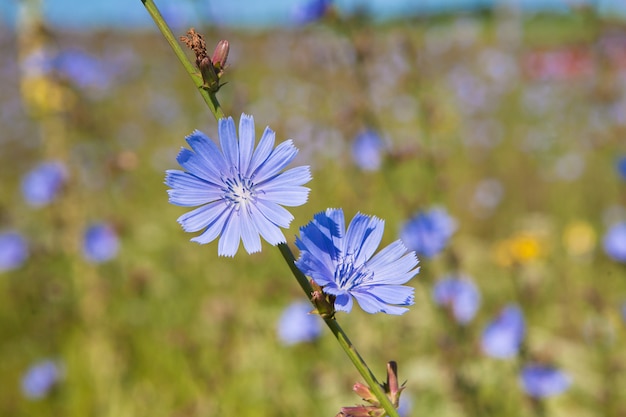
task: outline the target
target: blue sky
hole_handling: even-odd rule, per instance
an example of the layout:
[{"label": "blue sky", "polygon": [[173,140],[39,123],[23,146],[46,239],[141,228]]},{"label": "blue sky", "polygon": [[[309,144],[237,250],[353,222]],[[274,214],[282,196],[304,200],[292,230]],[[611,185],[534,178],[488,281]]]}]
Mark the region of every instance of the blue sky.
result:
[{"label": "blue sky", "polygon": [[[195,25],[204,22],[233,26],[258,27],[279,26],[288,24],[291,11],[301,0],[156,0],[157,5],[165,12],[171,11],[170,16],[184,27]],[[54,26],[75,29],[83,29],[107,27],[147,29],[152,27],[152,23],[144,9],[140,0],[118,0],[96,1],[74,0],[41,0],[45,19]],[[550,10],[565,10],[565,3],[574,3],[570,0],[336,0],[335,2],[341,11],[348,12],[358,7],[365,7],[380,20],[428,11],[452,10],[457,9],[470,10],[476,6],[500,4],[510,2],[531,10],[542,8]],[[13,27],[16,20],[20,1],[16,0],[0,0],[0,21]],[[626,0],[595,0],[600,11],[616,10],[626,17]],[[579,4],[591,0],[578,0]]]}]

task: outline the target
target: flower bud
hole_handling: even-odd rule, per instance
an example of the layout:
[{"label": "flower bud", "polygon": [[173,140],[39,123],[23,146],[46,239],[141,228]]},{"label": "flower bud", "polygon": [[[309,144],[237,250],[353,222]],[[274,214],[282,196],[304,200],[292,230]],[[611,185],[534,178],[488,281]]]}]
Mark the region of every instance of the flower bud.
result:
[{"label": "flower bud", "polygon": [[356,383],[355,383],[352,390],[364,400],[372,404],[378,404],[378,400],[375,395],[372,394],[369,387],[365,385],[358,382]]},{"label": "flower bud", "polygon": [[346,407],[342,407],[340,415],[347,417],[382,417],[386,415],[385,409],[375,406],[362,406]]},{"label": "flower bud", "polygon": [[387,383],[385,389],[388,396],[394,405],[394,406],[398,407],[399,403],[400,394],[404,388],[404,384],[401,386],[399,385],[397,375],[397,364],[394,360],[387,363]]},{"label": "flower bud", "polygon": [[229,52],[229,42],[226,40],[220,40],[214,50],[211,60],[218,77],[222,75],[226,66],[227,61]]},{"label": "flower bud", "polygon": [[219,84],[219,80],[218,76],[215,71],[213,65],[208,57],[203,57],[198,63],[198,67],[200,70],[203,81],[205,86],[211,90],[217,91],[216,85],[217,87]]}]

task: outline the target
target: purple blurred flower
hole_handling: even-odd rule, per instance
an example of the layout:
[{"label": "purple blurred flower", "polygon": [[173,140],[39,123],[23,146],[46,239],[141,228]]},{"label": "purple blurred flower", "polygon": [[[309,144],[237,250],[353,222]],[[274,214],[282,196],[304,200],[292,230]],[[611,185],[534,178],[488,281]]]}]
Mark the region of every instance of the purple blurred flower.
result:
[{"label": "purple blurred flower", "polygon": [[447,277],[437,282],[433,289],[433,298],[436,304],[451,309],[453,315],[456,321],[461,324],[466,324],[472,320],[476,313],[480,304],[480,294],[477,288],[470,278],[465,276],[461,276],[457,278],[453,277]]},{"label": "purple blurred flower", "polygon": [[105,223],[92,224],[85,232],[83,239],[83,253],[85,258],[89,261],[95,263],[100,263],[108,261],[112,259],[117,255],[119,247],[119,242],[117,234],[111,226]]},{"label": "purple blurred flower", "polygon": [[403,394],[405,395],[400,396],[399,400],[398,413],[401,417],[409,417],[413,408],[413,402],[411,398],[412,397],[407,396],[407,394]]},{"label": "purple blurred flower", "polygon": [[621,179],[626,180],[626,155],[619,158],[616,164],[616,166],[618,173],[621,178]]},{"label": "purple blurred flower", "polygon": [[300,25],[304,25],[321,19],[332,5],[332,0],[306,0],[297,4],[292,10],[292,19],[295,24]]},{"label": "purple blurred flower", "polygon": [[515,305],[509,305],[502,310],[496,319],[487,326],[482,335],[482,339],[481,343],[483,352],[489,356],[502,359],[509,358],[517,355],[524,337],[525,331],[525,324],[523,314],[520,308]]},{"label": "purple blurred flower", "polygon": [[569,388],[571,381],[570,377],[565,373],[549,365],[533,364],[525,366],[521,372],[521,385],[526,394],[534,398],[545,398],[560,394]]},{"label": "purple blurred flower", "polygon": [[374,130],[367,130],[356,137],[352,145],[352,157],[355,163],[362,169],[368,171],[375,171],[379,169],[382,161],[382,153],[385,149],[385,145],[379,135]]},{"label": "purple blurred flower", "polygon": [[626,221],[612,226],[605,235],[603,241],[604,249],[607,255],[616,261],[626,263]]},{"label": "purple blurred flower", "polygon": [[315,314],[309,313],[314,310],[310,302],[306,301],[298,301],[289,305],[284,311],[279,320],[277,331],[279,339],[286,345],[292,345],[303,342],[310,342],[318,338],[322,329],[320,317]]},{"label": "purple blurred flower", "polygon": [[32,365],[23,376],[21,382],[21,386],[24,396],[30,399],[38,399],[43,398],[58,381],[61,376],[61,371],[58,365],[53,360],[45,360]]},{"label": "purple blurred flower", "polygon": [[69,49],[62,52],[56,57],[55,64],[56,70],[64,77],[71,81],[79,88],[95,88],[99,90],[105,90],[109,88],[112,82],[112,73],[108,66],[98,58],[78,49]]},{"label": "purple blurred flower", "polygon": [[0,272],[8,271],[19,268],[26,260],[29,257],[27,241],[19,233],[12,231],[9,231],[0,233]]},{"label": "purple blurred flower", "polygon": [[54,68],[54,56],[49,50],[42,48],[38,48],[23,58],[20,63],[21,69],[23,73],[26,77],[34,77],[49,74]]},{"label": "purple blurred flower", "polygon": [[334,306],[337,311],[350,312],[355,298],[363,310],[371,314],[380,312],[397,315],[405,313],[408,309],[403,307],[414,304],[414,288],[403,285],[419,272],[418,260],[414,252],[408,252],[403,243],[399,239],[373,255],[382,239],[385,222],[376,217],[357,213],[346,230],[343,211],[339,209],[328,209],[324,212],[317,213],[311,222],[300,228],[300,237],[296,239],[296,246],[302,251],[296,265],[304,274],[311,277],[319,285],[323,287],[323,292],[336,297]]},{"label": "purple blurred flower", "polygon": [[65,166],[61,162],[53,161],[47,161],[39,164],[24,176],[21,183],[21,189],[24,198],[29,205],[35,207],[41,207],[50,203],[55,199],[67,178],[67,171]]},{"label": "purple blurred flower", "polygon": [[413,250],[419,255],[423,255],[427,257],[433,257],[443,250],[456,229],[457,225],[455,220],[447,214],[446,210],[442,208],[433,208],[428,211],[423,211],[419,212],[403,225],[400,233],[400,237],[409,250]]}]

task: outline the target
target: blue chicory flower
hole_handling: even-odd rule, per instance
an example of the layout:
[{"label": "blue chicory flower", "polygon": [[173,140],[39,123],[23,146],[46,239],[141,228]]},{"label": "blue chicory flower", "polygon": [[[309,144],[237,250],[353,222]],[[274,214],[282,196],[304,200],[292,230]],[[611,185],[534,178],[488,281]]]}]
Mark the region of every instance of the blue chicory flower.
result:
[{"label": "blue chicory flower", "polygon": [[50,204],[56,197],[67,178],[67,171],[65,167],[62,163],[55,161],[48,161],[39,164],[25,175],[22,180],[21,187],[22,193],[24,198],[29,205],[35,207],[41,207]]},{"label": "blue chicory flower", "polygon": [[292,19],[295,24],[300,25],[304,25],[321,19],[332,5],[332,0],[303,0],[303,2],[296,5],[292,10]]},{"label": "blue chicory flower", "polygon": [[418,260],[414,252],[409,252],[399,239],[383,249],[372,257],[382,238],[385,222],[375,217],[357,213],[346,230],[343,211],[339,209],[328,209],[324,212],[317,213],[311,222],[300,228],[300,237],[296,239],[296,246],[302,251],[296,265],[305,275],[309,276],[323,288],[323,292],[336,297],[334,306],[337,311],[350,312],[355,298],[363,310],[369,313],[381,312],[398,315],[409,310],[403,307],[414,304],[414,288],[403,285],[419,272]]},{"label": "blue chicory flower", "polygon": [[95,263],[102,263],[111,260],[117,255],[119,247],[119,239],[113,227],[106,223],[97,223],[88,227],[83,236],[83,256],[89,261]]},{"label": "blue chicory flower", "polygon": [[418,255],[422,255],[430,258],[441,252],[447,245],[449,240],[455,231],[457,226],[456,221],[448,215],[445,209],[441,208],[434,208],[428,211],[421,211],[416,214],[407,222],[403,226],[400,233],[400,238],[404,242],[408,249],[415,251]]},{"label": "blue chicory flower", "polygon": [[489,356],[502,359],[513,357],[518,353],[525,334],[525,324],[523,314],[520,308],[516,305],[507,305],[501,312],[496,319],[491,322],[483,331],[481,343],[483,352]]},{"label": "blue chicory flower", "polygon": [[539,364],[529,364],[524,367],[521,372],[521,385],[526,394],[534,398],[545,398],[560,394],[569,388],[571,381],[570,377],[565,373],[552,366]]},{"label": "blue chicory flower", "polygon": [[24,396],[30,399],[40,399],[47,395],[50,390],[59,380],[61,376],[61,370],[57,364],[57,363],[51,360],[45,360],[32,365],[23,376],[21,382],[21,386]]},{"label": "blue chicory flower", "polygon": [[321,321],[320,317],[315,314],[311,314],[313,307],[309,301],[298,301],[289,305],[284,311],[279,319],[277,331],[279,339],[286,345],[292,345],[304,342],[310,342],[318,338],[321,333],[322,329]]},{"label": "blue chicory flower", "polygon": [[22,235],[14,231],[8,231],[0,233],[0,272],[10,271],[19,268],[27,259],[29,255],[28,244]]},{"label": "blue chicory flower", "polygon": [[433,298],[436,304],[446,307],[450,309],[456,321],[461,324],[467,324],[473,319],[480,305],[480,294],[477,288],[470,278],[465,276],[456,277],[449,276],[437,282],[433,289]]},{"label": "blue chicory flower", "polygon": [[385,149],[385,145],[379,135],[374,130],[367,130],[356,137],[352,145],[352,157],[355,163],[362,169],[366,171],[375,171],[379,169],[382,162],[382,153]]},{"label": "blue chicory flower", "polygon": [[287,241],[280,228],[288,228],[294,216],[282,206],[299,206],[307,201],[309,189],[302,186],[311,179],[309,166],[297,167],[281,172],[294,158],[298,151],[290,139],[274,148],[275,133],[267,126],[255,150],[254,117],[242,114],[240,121],[238,140],[233,118],[220,118],[218,129],[221,151],[203,132],[195,131],[186,138],[193,151],[183,148],[176,159],[186,171],[167,170],[165,183],[173,189],[168,190],[170,203],[181,206],[201,206],[179,217],[178,221],[186,232],[194,232],[204,229],[203,233],[190,240],[203,244],[213,241],[221,234],[217,251],[220,256],[235,256],[241,239],[247,253],[259,252],[261,248],[260,235],[273,246]]},{"label": "blue chicory flower", "polygon": [[616,261],[626,263],[626,221],[612,226],[605,235],[603,241],[603,246],[607,255]]}]

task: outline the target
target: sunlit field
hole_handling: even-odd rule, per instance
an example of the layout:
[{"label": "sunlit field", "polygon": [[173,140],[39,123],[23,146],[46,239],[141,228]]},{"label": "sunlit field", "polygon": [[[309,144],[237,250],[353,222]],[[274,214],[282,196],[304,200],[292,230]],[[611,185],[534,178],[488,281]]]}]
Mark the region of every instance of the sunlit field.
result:
[{"label": "sunlit field", "polygon": [[[626,166],[626,25],[582,10],[559,16],[522,16],[502,10],[491,13],[436,16],[374,24],[363,18],[328,17],[294,29],[251,31],[197,27],[211,48],[222,38],[230,42],[230,54],[218,98],[225,113],[238,123],[242,113],[254,116],[257,141],[267,125],[276,132],[276,143],[291,139],[300,152],[290,166],[310,165],[312,176],[307,204],[288,208],[295,218],[284,232],[296,258],[295,238],[316,212],[342,207],[348,221],[359,212],[385,220],[381,248],[399,239],[413,216],[435,210],[447,217],[451,235],[429,251],[414,246],[422,270],[407,284],[415,289],[415,302],[404,315],[367,314],[356,303],[350,313],[337,312],[336,317],[380,381],[384,381],[387,361],[397,361],[400,381],[407,383],[401,398],[402,416],[626,416],[626,225]],[[291,303],[306,299],[277,248],[263,241],[260,253],[248,254],[241,245],[235,257],[218,257],[218,241],[197,245],[175,220],[191,209],[168,204],[165,170],[181,169],[175,157],[196,128],[218,142],[218,124],[159,30],[72,33],[26,24],[15,31],[0,28],[0,127],[0,416],[132,417],[235,416],[335,416],[343,407],[364,403],[351,389],[361,378],[326,327],[308,340],[289,343],[278,331],[282,313]],[[440,295],[436,286],[452,278],[473,286],[473,295],[458,302]],[[501,313],[513,311],[522,319],[521,333],[491,331]],[[522,378],[529,366],[555,371],[547,382]],[[376,145],[363,151],[357,139],[368,131]],[[53,162],[38,177],[31,174],[42,162]],[[173,26],[175,36],[184,35],[188,27]]]}]

